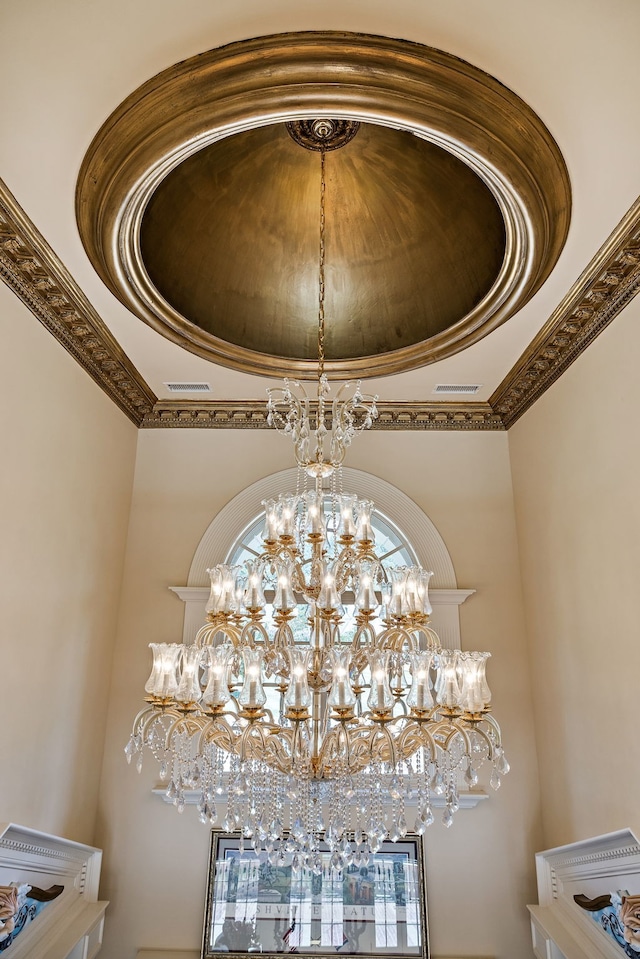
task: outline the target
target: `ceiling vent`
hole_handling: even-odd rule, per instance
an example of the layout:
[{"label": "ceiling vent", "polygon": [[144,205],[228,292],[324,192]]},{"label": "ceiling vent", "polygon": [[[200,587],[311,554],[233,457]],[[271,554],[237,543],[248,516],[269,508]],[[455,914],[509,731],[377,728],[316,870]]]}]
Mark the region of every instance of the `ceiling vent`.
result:
[{"label": "ceiling vent", "polygon": [[211,387],[209,383],[203,382],[190,383],[188,382],[166,382],[164,385],[166,386],[169,392],[182,394],[187,393],[211,393]]},{"label": "ceiling vent", "polygon": [[482,384],[438,384],[433,388],[433,393],[442,394],[458,395],[465,394],[476,394],[481,388]]}]

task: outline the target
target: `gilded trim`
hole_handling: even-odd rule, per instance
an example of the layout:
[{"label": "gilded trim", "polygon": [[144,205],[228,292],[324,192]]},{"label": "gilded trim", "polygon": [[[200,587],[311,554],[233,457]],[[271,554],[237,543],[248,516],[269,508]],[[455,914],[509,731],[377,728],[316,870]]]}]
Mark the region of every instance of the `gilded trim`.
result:
[{"label": "gilded trim", "polygon": [[547,322],[490,398],[489,403],[503,422],[506,429],[510,428],[561,375],[626,306],[640,290],[640,196],[553,313]]},{"label": "gilded trim", "polygon": [[264,375],[314,378],[316,361],[272,356],[225,341],[188,321],[157,292],[146,270],[140,250],[140,227],[150,196],[168,174],[194,153],[225,137],[271,123],[317,117],[348,118],[406,130],[448,151],[466,164],[489,186],[499,206],[505,223],[506,253],[498,278],[481,302],[450,328],[416,344],[378,355],[328,361],[325,366],[328,377],[385,375],[405,371],[448,357],[476,342],[513,315],[539,289],[558,259],[566,238],[570,220],[571,192],[567,168],[557,145],[539,117],[517,95],[483,71],[448,53],[419,44],[385,37],[327,31],[292,33],[254,38],[214,49],[172,66],[136,89],[107,119],[91,143],[79,172],[76,195],[76,213],[80,235],[90,260],[108,287],[130,310],[167,338],[193,353],[227,367]]},{"label": "gilded trim", "polygon": [[0,179],[0,276],[38,319],[136,425],[140,426],[144,416],[152,410],[156,397],[117,342],[68,271],[19,205],[4,183]]},{"label": "gilded trim", "polygon": [[[459,403],[377,402],[379,415],[372,427],[377,430],[466,430],[503,430],[504,426],[499,416],[493,411],[488,403]],[[255,400],[222,401],[176,400],[159,400],[150,413],[146,414],[141,424],[141,428],[218,428],[241,429],[268,429],[266,403]]]}]

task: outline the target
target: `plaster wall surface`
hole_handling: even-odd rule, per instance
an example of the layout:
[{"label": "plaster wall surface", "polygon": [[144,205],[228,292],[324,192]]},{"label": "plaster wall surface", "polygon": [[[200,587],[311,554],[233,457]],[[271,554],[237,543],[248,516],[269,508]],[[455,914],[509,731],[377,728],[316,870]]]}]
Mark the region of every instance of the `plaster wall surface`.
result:
[{"label": "plaster wall surface", "polygon": [[136,445],[136,429],[5,285],[0,283],[0,372],[6,403],[2,426],[0,485],[0,580],[3,594],[0,613],[3,737],[0,782],[0,821],[12,821],[85,842],[93,842],[99,778],[101,770],[110,671],[132,487]]},{"label": "plaster wall surface", "polygon": [[[370,434],[360,436],[348,454],[350,466],[377,474],[413,498],[433,520],[450,550],[460,586],[478,589],[461,609],[462,645],[492,651],[489,673],[497,715],[514,768],[497,793],[473,810],[459,812],[450,831],[435,822],[426,836],[427,889],[433,955],[490,955],[503,959],[531,956],[526,904],[535,898],[534,851],[540,847],[537,776],[507,439],[505,434]],[[104,762],[97,843],[106,850],[102,896],[111,900],[103,954],[106,959],[133,959],[138,948],[198,949],[201,935],[209,834],[191,806],[181,815],[150,793],[158,774],[152,759],[146,762],[140,776],[126,762],[122,751],[143,698],[143,687],[150,669],[149,641],[181,641],[183,605],[167,587],[185,584],[194,550],[213,517],[239,490],[293,462],[288,440],[267,432],[181,430],[140,432]],[[459,922],[459,890],[463,881],[465,922]]]},{"label": "plaster wall surface", "polygon": [[545,848],[628,827],[637,831],[640,826],[637,797],[640,789],[640,770],[635,762],[640,653],[637,610],[640,533],[638,404],[633,395],[640,358],[640,302],[636,299],[511,430],[509,437],[523,579],[542,800]]}]

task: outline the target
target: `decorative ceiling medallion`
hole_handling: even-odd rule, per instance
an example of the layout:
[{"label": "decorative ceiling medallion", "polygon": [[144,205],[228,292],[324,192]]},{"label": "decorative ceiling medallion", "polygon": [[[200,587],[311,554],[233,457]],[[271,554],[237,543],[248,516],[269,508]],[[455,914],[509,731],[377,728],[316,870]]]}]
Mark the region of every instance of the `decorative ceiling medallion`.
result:
[{"label": "decorative ceiling medallion", "polygon": [[[253,373],[313,378],[317,366],[306,330],[317,315],[317,234],[303,225],[317,222],[313,151],[287,156],[285,123],[296,123],[316,136],[331,138],[330,122],[360,121],[359,136],[327,158],[327,372],[330,377],[383,375],[407,370],[450,356],[472,344],[513,315],[541,286],[556,262],[567,235],[571,205],[568,173],[556,143],[535,113],[512,92],[476,67],[440,51],[401,40],[341,33],[299,33],[252,39],[213,50],[174,66],[141,86],[111,115],[91,144],[80,171],[76,196],[79,229],[89,257],[108,287],[136,314],[174,342],[214,362]],[[282,157],[289,164],[284,199],[276,197]],[[464,241],[471,231],[481,239],[470,244],[485,259],[472,262]],[[434,170],[442,187],[427,189]],[[470,201],[459,201],[461,183]],[[242,179],[243,168],[253,173],[252,181]],[[346,217],[340,200],[350,196]]]},{"label": "decorative ceiling medallion", "polygon": [[342,119],[318,118],[286,122],[286,129],[294,141],[305,148],[316,152],[337,150],[348,143],[356,134],[360,126],[360,122]]}]

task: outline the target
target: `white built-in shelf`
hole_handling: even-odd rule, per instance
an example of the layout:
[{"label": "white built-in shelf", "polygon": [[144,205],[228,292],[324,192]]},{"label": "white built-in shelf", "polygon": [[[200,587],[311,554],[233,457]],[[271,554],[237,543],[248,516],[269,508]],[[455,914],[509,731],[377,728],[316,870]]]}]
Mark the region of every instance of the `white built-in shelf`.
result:
[{"label": "white built-in shelf", "polygon": [[539,905],[528,907],[530,912],[534,952],[537,959],[624,959],[624,951],[594,920],[587,912],[575,903],[574,895],[583,895],[590,899],[626,889],[631,895],[640,895],[640,844],[630,828],[544,851],[536,855]]},{"label": "white built-in shelf", "polygon": [[0,824],[0,885],[8,885],[12,882],[26,883],[46,889],[53,885],[62,885],[65,889],[57,898],[51,901],[33,921],[29,923],[6,950],[7,959],[93,959],[101,948],[105,909],[109,903],[97,901],[102,854],[100,849],[11,823]]}]

